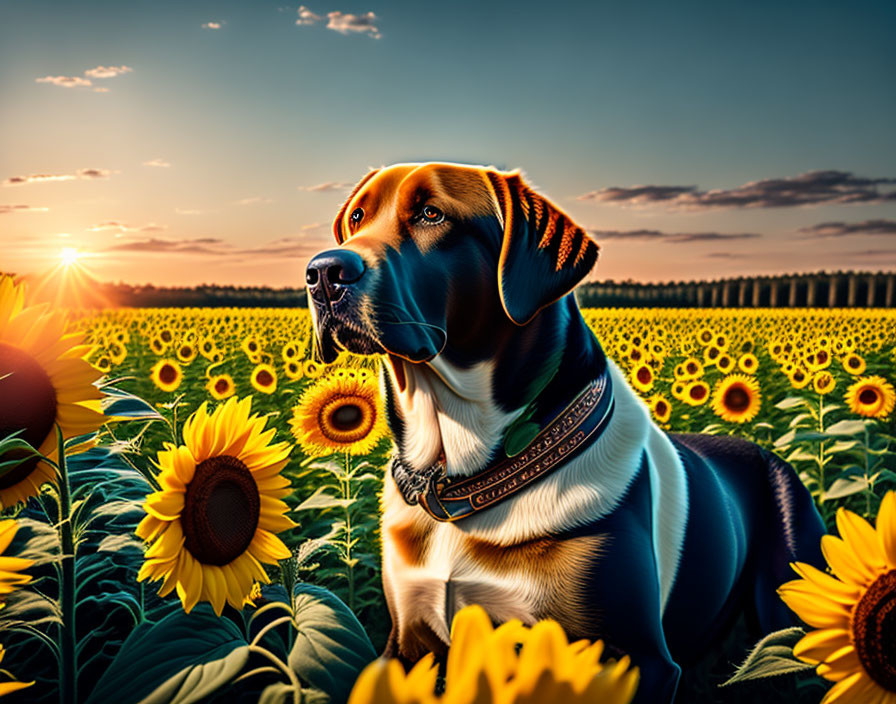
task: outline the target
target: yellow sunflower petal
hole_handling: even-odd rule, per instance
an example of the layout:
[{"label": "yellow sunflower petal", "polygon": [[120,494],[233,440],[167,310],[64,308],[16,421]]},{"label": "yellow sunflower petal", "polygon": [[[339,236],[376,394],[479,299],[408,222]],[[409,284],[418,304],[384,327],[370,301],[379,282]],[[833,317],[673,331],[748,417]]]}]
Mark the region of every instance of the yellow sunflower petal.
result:
[{"label": "yellow sunflower petal", "polygon": [[816,664],[825,660],[827,656],[850,644],[849,631],[844,628],[830,628],[811,631],[798,641],[794,647],[793,652],[796,657],[809,663]]},{"label": "yellow sunflower petal", "polygon": [[896,491],[888,491],[882,500],[878,514],[876,531],[889,568],[892,569],[896,568]]}]

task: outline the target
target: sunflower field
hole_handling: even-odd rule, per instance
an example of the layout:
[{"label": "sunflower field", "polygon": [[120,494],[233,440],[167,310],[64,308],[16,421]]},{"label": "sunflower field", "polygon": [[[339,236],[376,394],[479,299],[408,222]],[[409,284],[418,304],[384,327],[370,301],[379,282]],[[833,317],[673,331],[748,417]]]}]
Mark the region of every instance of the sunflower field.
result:
[{"label": "sunflower field", "polygon": [[[481,701],[527,701],[542,672],[553,673],[556,701],[631,701],[638,677],[626,659],[600,664],[601,646],[570,644],[549,623],[493,629],[482,612],[460,611],[451,653],[465,652],[465,669],[450,660],[438,678],[445,697],[433,698],[438,673],[428,658],[406,676],[396,663],[373,662],[387,639],[389,620],[380,580],[379,497],[391,446],[379,396],[377,359],[343,355],[330,366],[315,361],[309,313],[300,309],[123,309],[64,313],[29,304],[22,288],[0,277],[0,656],[0,694],[25,702],[273,702],[472,701],[479,681],[468,673],[478,667],[494,682],[516,682],[517,689]],[[896,527],[896,438],[896,311],[856,309],[587,309],[583,317],[666,431],[734,434],[754,441],[790,461],[811,493],[832,534],[839,534],[856,553],[829,560],[835,576],[802,572],[807,587],[783,585],[782,598],[810,626],[823,627],[804,594],[840,589],[841,603],[867,602],[875,588],[896,605],[896,587],[884,589],[896,569],[896,539],[873,537]],[[896,701],[895,656],[857,647],[854,669],[824,669],[824,650],[801,628],[759,645],[736,672],[704,672],[708,701],[756,701],[757,692],[783,691],[792,702],[818,702],[828,687],[813,669],[845,690],[871,692],[880,701]],[[484,653],[503,649],[499,674]],[[790,673],[762,690],[767,674]],[[831,639],[839,654],[852,641]],[[865,573],[849,582],[849,566]]]}]

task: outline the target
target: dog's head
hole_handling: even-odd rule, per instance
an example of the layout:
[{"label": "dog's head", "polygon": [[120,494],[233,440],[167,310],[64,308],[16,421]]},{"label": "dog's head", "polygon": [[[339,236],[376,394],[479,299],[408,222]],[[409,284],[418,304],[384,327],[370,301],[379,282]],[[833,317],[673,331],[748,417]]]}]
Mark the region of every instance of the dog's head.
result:
[{"label": "dog's head", "polygon": [[326,363],[335,359],[340,349],[362,354],[387,353],[415,363],[429,361],[447,346],[463,348],[507,325],[525,326],[544,308],[569,293],[594,265],[599,250],[595,242],[552,202],[528,188],[517,171],[505,172],[490,168],[441,163],[395,165],[369,172],[357,185],[336,216],[332,229],[339,247],[316,254],[307,267],[307,288],[319,352]]}]

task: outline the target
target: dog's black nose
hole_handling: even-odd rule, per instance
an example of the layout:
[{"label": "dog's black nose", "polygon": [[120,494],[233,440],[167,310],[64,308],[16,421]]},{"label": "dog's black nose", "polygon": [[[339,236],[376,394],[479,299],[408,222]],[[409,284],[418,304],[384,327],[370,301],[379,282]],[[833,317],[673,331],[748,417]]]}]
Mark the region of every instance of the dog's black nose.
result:
[{"label": "dog's black nose", "polygon": [[318,254],[309,262],[306,273],[307,291],[313,300],[323,303],[327,301],[335,302],[341,299],[347,286],[351,286],[361,279],[366,269],[365,263],[361,256],[351,250],[341,249],[333,249]]}]

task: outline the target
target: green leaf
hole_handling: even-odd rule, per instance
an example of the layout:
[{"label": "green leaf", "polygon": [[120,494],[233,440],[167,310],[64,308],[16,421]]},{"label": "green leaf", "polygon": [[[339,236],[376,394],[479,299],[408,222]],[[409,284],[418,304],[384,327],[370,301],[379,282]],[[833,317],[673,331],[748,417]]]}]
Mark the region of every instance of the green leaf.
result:
[{"label": "green leaf", "polygon": [[759,641],[732,677],[720,686],[727,686],[734,683],[813,669],[814,665],[802,662],[793,656],[793,647],[796,643],[805,633],[803,629],[798,627],[793,627],[771,633]]},{"label": "green leaf", "polygon": [[200,701],[231,681],[243,668],[248,660],[249,654],[249,646],[239,646],[220,659],[185,668],[164,683],[142,700],[141,704],[189,704]]},{"label": "green leaf", "polygon": [[291,696],[293,692],[293,687],[288,684],[278,682],[267,686],[262,692],[258,700],[258,704],[284,704]]},{"label": "green leaf", "polygon": [[[210,606],[201,603],[189,615],[179,609],[156,623],[143,623],[134,630],[126,640],[118,654],[101,677],[87,700],[87,704],[102,704],[109,701],[125,704],[143,701],[168,701],[153,697],[182,673],[189,673],[196,666],[224,659],[233,651],[248,645],[243,635],[230,619],[216,617]],[[185,675],[169,693],[173,696],[186,681]],[[220,670],[212,667],[204,681],[212,681],[213,671],[220,674]]]},{"label": "green leaf", "polygon": [[795,430],[790,430],[775,440],[773,444],[775,448],[781,448],[786,446],[790,444],[794,441],[795,434]]},{"label": "green leaf", "polygon": [[841,498],[865,491],[870,487],[867,481],[864,477],[854,477],[847,479],[839,478],[834,481],[824,495],[824,500]]},{"label": "green leaf", "polygon": [[320,487],[294,510],[299,511],[313,509],[319,509],[337,507],[347,507],[355,503],[356,499],[341,499],[325,492],[328,487]]},{"label": "green leaf", "polygon": [[855,448],[860,443],[856,440],[839,440],[825,450],[829,454],[837,453],[847,451]]},{"label": "green leaf", "polygon": [[540,428],[537,423],[527,422],[514,424],[505,436],[504,446],[505,452],[508,457],[512,457],[518,454],[524,450],[540,432]]},{"label": "green leaf", "polygon": [[135,419],[147,419],[162,420],[163,416],[149,403],[139,397],[119,389],[107,386],[102,389],[106,395],[101,401],[101,407],[105,416]]},{"label": "green leaf", "polygon": [[776,409],[783,410],[789,410],[806,404],[806,400],[801,397],[788,397],[774,405]]},{"label": "green leaf", "polygon": [[798,447],[790,453],[784,458],[786,462],[791,463],[795,461],[812,461],[817,459],[816,457],[802,448]]},{"label": "green leaf", "polygon": [[834,435],[853,435],[864,432],[865,426],[864,421],[847,420],[843,420],[834,424],[827,428],[827,433]]},{"label": "green leaf", "polygon": [[296,639],[288,658],[289,665],[305,683],[328,694],[334,704],[338,704],[347,700],[355,681],[363,668],[377,657],[376,653],[365,631],[355,616],[342,601],[324,588],[300,582],[295,588],[294,615],[297,632]]}]

